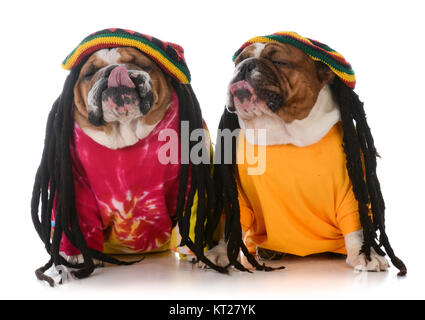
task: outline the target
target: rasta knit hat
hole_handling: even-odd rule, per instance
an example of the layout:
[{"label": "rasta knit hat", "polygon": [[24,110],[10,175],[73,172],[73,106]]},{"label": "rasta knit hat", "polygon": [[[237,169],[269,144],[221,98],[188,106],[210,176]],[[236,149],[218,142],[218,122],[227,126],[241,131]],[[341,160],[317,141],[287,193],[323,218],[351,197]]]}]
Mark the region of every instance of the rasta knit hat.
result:
[{"label": "rasta knit hat", "polygon": [[282,31],[284,32],[277,32],[271,35],[255,37],[244,43],[235,53],[233,57],[233,62],[240,53],[241,53],[243,49],[253,43],[264,43],[277,42],[290,44],[306,53],[311,59],[325,63],[349,88],[354,89],[356,81],[354,72],[350,64],[345,59],[343,56],[328,46],[317,41],[303,37],[294,32]]},{"label": "rasta knit hat", "polygon": [[176,44],[169,42],[162,41],[154,37],[125,29],[112,28],[99,31],[94,33],[85,38],[67,57],[62,63],[62,67],[67,70],[70,70],[81,63],[84,58],[98,50],[106,48],[125,47],[123,46],[136,48],[154,60],[163,70],[181,83],[186,84],[190,83],[190,73],[185,61],[183,48]]}]

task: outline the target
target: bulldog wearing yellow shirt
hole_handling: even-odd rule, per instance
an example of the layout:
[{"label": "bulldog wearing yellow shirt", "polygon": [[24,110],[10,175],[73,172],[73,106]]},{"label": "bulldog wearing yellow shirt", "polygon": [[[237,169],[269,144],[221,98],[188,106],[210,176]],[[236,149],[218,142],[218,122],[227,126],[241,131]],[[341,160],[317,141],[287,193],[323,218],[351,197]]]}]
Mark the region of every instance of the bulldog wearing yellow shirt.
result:
[{"label": "bulldog wearing yellow shirt", "polygon": [[[240,249],[256,269],[265,269],[252,256],[256,253],[261,257],[280,257],[282,252],[302,256],[325,252],[335,252],[347,255],[347,263],[357,269],[371,271],[384,271],[389,267],[384,250],[403,276],[407,271],[403,262],[395,256],[385,232],[384,219],[384,204],[376,174],[376,151],[360,100],[354,92],[355,77],[350,65],[343,56],[324,44],[301,36],[293,32],[280,32],[267,36],[254,38],[245,43],[234,55],[235,71],[229,87],[228,102],[220,124],[220,129],[241,129],[233,146],[233,158],[230,164],[223,163],[224,155],[217,162],[216,179],[222,186],[223,206],[227,221],[225,241],[206,254],[218,263],[230,263],[242,270],[246,270],[238,260]],[[260,171],[249,171],[254,167],[247,155],[247,149],[251,149],[261,163],[255,164]],[[222,148],[223,142],[218,137],[217,148]],[[223,259],[224,249],[229,259]]]}]

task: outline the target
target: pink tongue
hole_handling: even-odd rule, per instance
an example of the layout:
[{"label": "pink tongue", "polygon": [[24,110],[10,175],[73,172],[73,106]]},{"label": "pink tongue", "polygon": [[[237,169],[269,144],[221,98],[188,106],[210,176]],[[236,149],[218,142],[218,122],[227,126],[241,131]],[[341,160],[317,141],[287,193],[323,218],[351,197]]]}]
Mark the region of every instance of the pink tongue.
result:
[{"label": "pink tongue", "polygon": [[123,66],[119,66],[117,67],[116,67],[112,70],[108,79],[108,86],[109,88],[114,87],[124,86],[126,87],[135,88],[134,84],[131,80],[128,74],[128,70]]}]

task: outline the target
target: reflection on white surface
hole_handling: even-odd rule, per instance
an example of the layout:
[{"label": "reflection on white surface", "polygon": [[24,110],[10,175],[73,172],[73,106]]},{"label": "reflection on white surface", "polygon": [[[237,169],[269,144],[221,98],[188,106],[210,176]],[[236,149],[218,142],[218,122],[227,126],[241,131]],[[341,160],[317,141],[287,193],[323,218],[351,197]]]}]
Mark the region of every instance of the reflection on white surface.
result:
[{"label": "reflection on white surface", "polygon": [[14,280],[24,280],[21,286],[10,286],[10,291],[3,297],[10,298],[37,298],[114,299],[329,299],[339,299],[362,298],[372,299],[393,298],[409,298],[418,296],[419,291],[409,290],[416,284],[409,282],[409,276],[397,279],[395,267],[391,267],[388,272],[355,272],[345,264],[345,257],[327,254],[307,257],[286,256],[281,260],[268,264],[273,266],[284,265],[286,269],[272,272],[259,272],[249,273],[232,270],[229,275],[223,275],[211,270],[200,269],[186,261],[178,259],[171,253],[148,255],[144,261],[132,266],[110,266],[96,270],[92,276],[83,280],[72,280],[53,289],[46,284],[35,279],[34,274],[27,269],[23,278]]}]

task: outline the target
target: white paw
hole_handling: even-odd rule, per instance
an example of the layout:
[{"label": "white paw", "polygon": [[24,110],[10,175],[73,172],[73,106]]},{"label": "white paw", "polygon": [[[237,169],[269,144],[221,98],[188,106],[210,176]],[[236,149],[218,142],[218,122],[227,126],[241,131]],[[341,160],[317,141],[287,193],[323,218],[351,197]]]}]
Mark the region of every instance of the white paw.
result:
[{"label": "white paw", "polygon": [[389,264],[387,260],[383,257],[377,254],[375,250],[371,247],[370,262],[366,257],[365,253],[359,254],[363,243],[363,231],[361,228],[360,230],[350,233],[345,236],[345,241],[347,253],[347,257],[346,262],[357,271],[385,271],[389,268]]},{"label": "white paw", "polygon": [[77,255],[67,256],[67,262],[71,263],[72,264],[79,264],[84,262],[84,260],[82,254]]},{"label": "white paw", "polygon": [[354,268],[357,271],[374,271],[378,272],[381,271],[385,271],[389,268],[389,264],[385,257],[378,255],[373,248],[371,248],[370,261],[365,257],[367,256],[363,253],[359,254],[359,250],[356,255],[356,253],[352,253],[347,255],[347,261],[346,259],[347,264]]},{"label": "white paw", "polygon": [[[218,245],[211,249],[206,252],[205,255],[210,261],[218,266],[223,267],[227,266],[229,264],[229,260],[227,256],[227,244],[223,241],[225,240],[221,240]],[[197,264],[199,268],[207,268],[209,267],[202,262],[203,261],[199,261]]]},{"label": "white paw", "polygon": [[[72,264],[80,264],[84,263],[84,259],[81,253],[80,255],[65,256],[65,257],[67,261],[68,262]],[[96,267],[103,267],[104,265],[102,261],[95,259],[93,259],[93,262]]]}]

